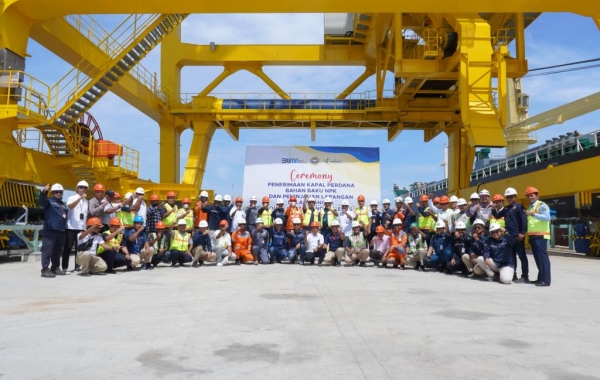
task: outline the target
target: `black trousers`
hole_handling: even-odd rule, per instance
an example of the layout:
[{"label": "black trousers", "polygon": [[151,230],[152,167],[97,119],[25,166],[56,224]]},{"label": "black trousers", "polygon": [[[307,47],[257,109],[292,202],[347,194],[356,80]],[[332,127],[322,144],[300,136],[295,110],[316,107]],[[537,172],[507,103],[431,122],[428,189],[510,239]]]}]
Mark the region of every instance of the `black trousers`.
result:
[{"label": "black trousers", "polygon": [[44,229],[42,239],[41,257],[42,267],[42,271],[46,271],[51,264],[51,270],[54,270],[58,268],[60,264],[60,257],[65,240],[65,231],[48,230]]},{"label": "black trousers", "polygon": [[74,243],[76,245],[77,235],[83,230],[75,230],[68,229],[66,232],[66,237],[65,242],[62,253],[62,269],[67,271],[69,264],[69,257],[72,251]]}]

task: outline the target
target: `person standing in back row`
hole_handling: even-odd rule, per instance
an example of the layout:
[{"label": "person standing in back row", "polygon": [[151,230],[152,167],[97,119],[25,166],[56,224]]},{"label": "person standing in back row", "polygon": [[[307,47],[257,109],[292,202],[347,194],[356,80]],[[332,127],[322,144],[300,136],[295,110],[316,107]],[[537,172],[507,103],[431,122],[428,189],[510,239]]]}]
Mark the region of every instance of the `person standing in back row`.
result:
[{"label": "person standing in back row", "polygon": [[538,278],[534,283],[538,286],[550,286],[551,282],[551,267],[549,257],[547,251],[547,242],[550,238],[550,225],[551,217],[548,205],[539,200],[539,191],[534,187],[527,187],[525,194],[529,201],[530,205],[529,210],[524,211],[527,216],[527,233],[529,237],[529,242],[533,252],[534,259],[538,268]]},{"label": "person standing in back row", "polygon": [[[78,234],[86,230],[86,222],[88,218],[89,206],[87,199],[87,191],[89,186],[86,181],[80,181],[77,185],[77,194],[70,196],[67,200],[68,213],[67,224],[66,239],[62,254],[62,269],[66,272],[69,265],[69,259],[74,243],[76,243]],[[74,271],[80,271],[80,267],[75,261],[75,266]]]},{"label": "person standing in back row", "polygon": [[[61,184],[56,183],[50,188],[49,184],[44,187],[40,195],[39,204],[44,210],[44,221],[41,258],[42,264],[41,276],[47,278],[53,278],[57,275],[64,275],[65,273],[59,268],[60,264],[60,257],[65,241],[65,234],[68,209],[62,200],[64,190]],[[49,189],[51,193],[51,198],[46,197]],[[52,266],[49,270],[50,262]]]}]

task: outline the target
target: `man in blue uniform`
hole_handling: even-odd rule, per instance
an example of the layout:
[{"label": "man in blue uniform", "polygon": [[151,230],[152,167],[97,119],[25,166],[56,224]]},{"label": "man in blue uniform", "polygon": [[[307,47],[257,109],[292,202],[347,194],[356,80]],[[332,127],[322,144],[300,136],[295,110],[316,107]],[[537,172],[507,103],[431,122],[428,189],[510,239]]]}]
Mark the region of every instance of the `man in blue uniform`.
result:
[{"label": "man in blue uniform", "polygon": [[[49,184],[44,187],[40,195],[39,204],[44,210],[44,220],[43,235],[41,253],[42,258],[41,263],[42,264],[41,277],[49,278],[53,278],[57,275],[65,275],[65,271],[59,268],[61,255],[65,241],[67,222],[68,209],[62,200],[64,190],[61,184],[56,183],[50,188]],[[49,189],[52,196],[48,199],[47,194]],[[48,268],[51,262],[51,269]]]}]

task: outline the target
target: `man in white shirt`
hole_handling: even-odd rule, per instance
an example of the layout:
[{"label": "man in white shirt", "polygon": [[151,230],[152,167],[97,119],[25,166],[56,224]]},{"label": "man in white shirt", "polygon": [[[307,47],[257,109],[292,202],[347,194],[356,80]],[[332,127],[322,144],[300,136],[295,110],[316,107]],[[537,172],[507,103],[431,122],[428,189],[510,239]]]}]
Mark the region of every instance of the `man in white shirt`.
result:
[{"label": "man in white shirt", "polygon": [[146,225],[146,221],[147,217],[146,212],[147,212],[147,208],[146,204],[144,200],[144,196],[145,192],[143,188],[139,187],[135,190],[135,194],[131,197],[133,197],[133,199],[131,207],[131,211],[136,213],[134,214],[143,218],[144,222],[144,228]]},{"label": "man in white shirt", "polygon": [[[86,223],[89,211],[89,206],[87,198],[87,191],[89,186],[86,181],[80,181],[77,185],[76,194],[71,196],[67,199],[68,214],[65,244],[63,248],[62,259],[62,270],[66,272],[69,265],[69,259],[73,246],[77,239],[77,235],[81,232],[86,229]],[[76,262],[75,267],[75,271],[79,271],[80,269]]]},{"label": "man in white shirt", "polygon": [[105,194],[106,194],[106,199],[107,203],[104,207],[104,213],[101,220],[103,225],[108,228],[111,219],[116,217],[116,213],[120,210],[123,205],[121,202],[121,198],[120,194],[111,190],[107,190]]},{"label": "man in white shirt", "polygon": [[[104,238],[100,233],[100,228],[102,225],[97,217],[89,219],[87,223],[88,228],[77,235],[78,252],[75,260],[77,264],[81,266],[81,271],[80,276],[85,277],[89,277],[93,273],[100,273],[106,271],[107,265],[105,261],[97,255],[97,250],[99,246],[105,244]],[[91,241],[91,245],[84,251],[80,251],[79,247]],[[107,245],[105,248],[109,248]]]},{"label": "man in white shirt", "polygon": [[304,265],[304,260],[310,261],[310,265],[314,265],[315,258],[319,257],[318,266],[323,266],[324,257],[326,252],[326,246],[324,243],[324,239],[323,235],[319,232],[320,224],[317,222],[311,222],[310,227],[311,231],[305,237],[305,243],[306,251],[303,259],[301,256],[300,265]]},{"label": "man in white shirt", "polygon": [[212,251],[216,254],[217,266],[222,266],[230,261],[235,262],[236,256],[232,249],[232,243],[230,234],[228,232],[228,223],[226,220],[222,220],[219,224],[219,230],[213,231],[211,238]]},{"label": "man in white shirt", "polygon": [[346,200],[342,200],[342,209],[339,213],[337,219],[338,219],[340,231],[346,236],[352,234],[352,222],[355,218],[355,214],[349,210],[349,202]]},{"label": "man in white shirt", "polygon": [[232,207],[230,211],[230,215],[232,222],[231,228],[230,231],[233,232],[237,231],[237,228],[240,220],[245,220],[246,218],[246,214],[244,210],[242,208],[243,200],[240,196],[235,199],[235,206]]}]

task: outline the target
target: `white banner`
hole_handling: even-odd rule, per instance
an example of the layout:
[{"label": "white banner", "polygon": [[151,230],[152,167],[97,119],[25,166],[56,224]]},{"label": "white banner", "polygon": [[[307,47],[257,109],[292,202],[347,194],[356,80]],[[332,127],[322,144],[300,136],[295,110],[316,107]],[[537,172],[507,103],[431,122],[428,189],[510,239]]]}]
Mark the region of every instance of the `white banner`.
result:
[{"label": "white banner", "polygon": [[262,196],[270,197],[270,206],[275,207],[276,200],[282,198],[286,207],[291,196],[296,196],[298,204],[302,205],[305,195],[316,198],[316,207],[321,208],[326,197],[332,198],[333,207],[340,208],[343,200],[347,200],[351,208],[357,205],[357,195],[365,195],[367,206],[372,199],[380,201],[380,173],[379,148],[351,147],[247,146],[243,191],[244,204],[248,205],[250,196],[257,196],[260,204]]}]

